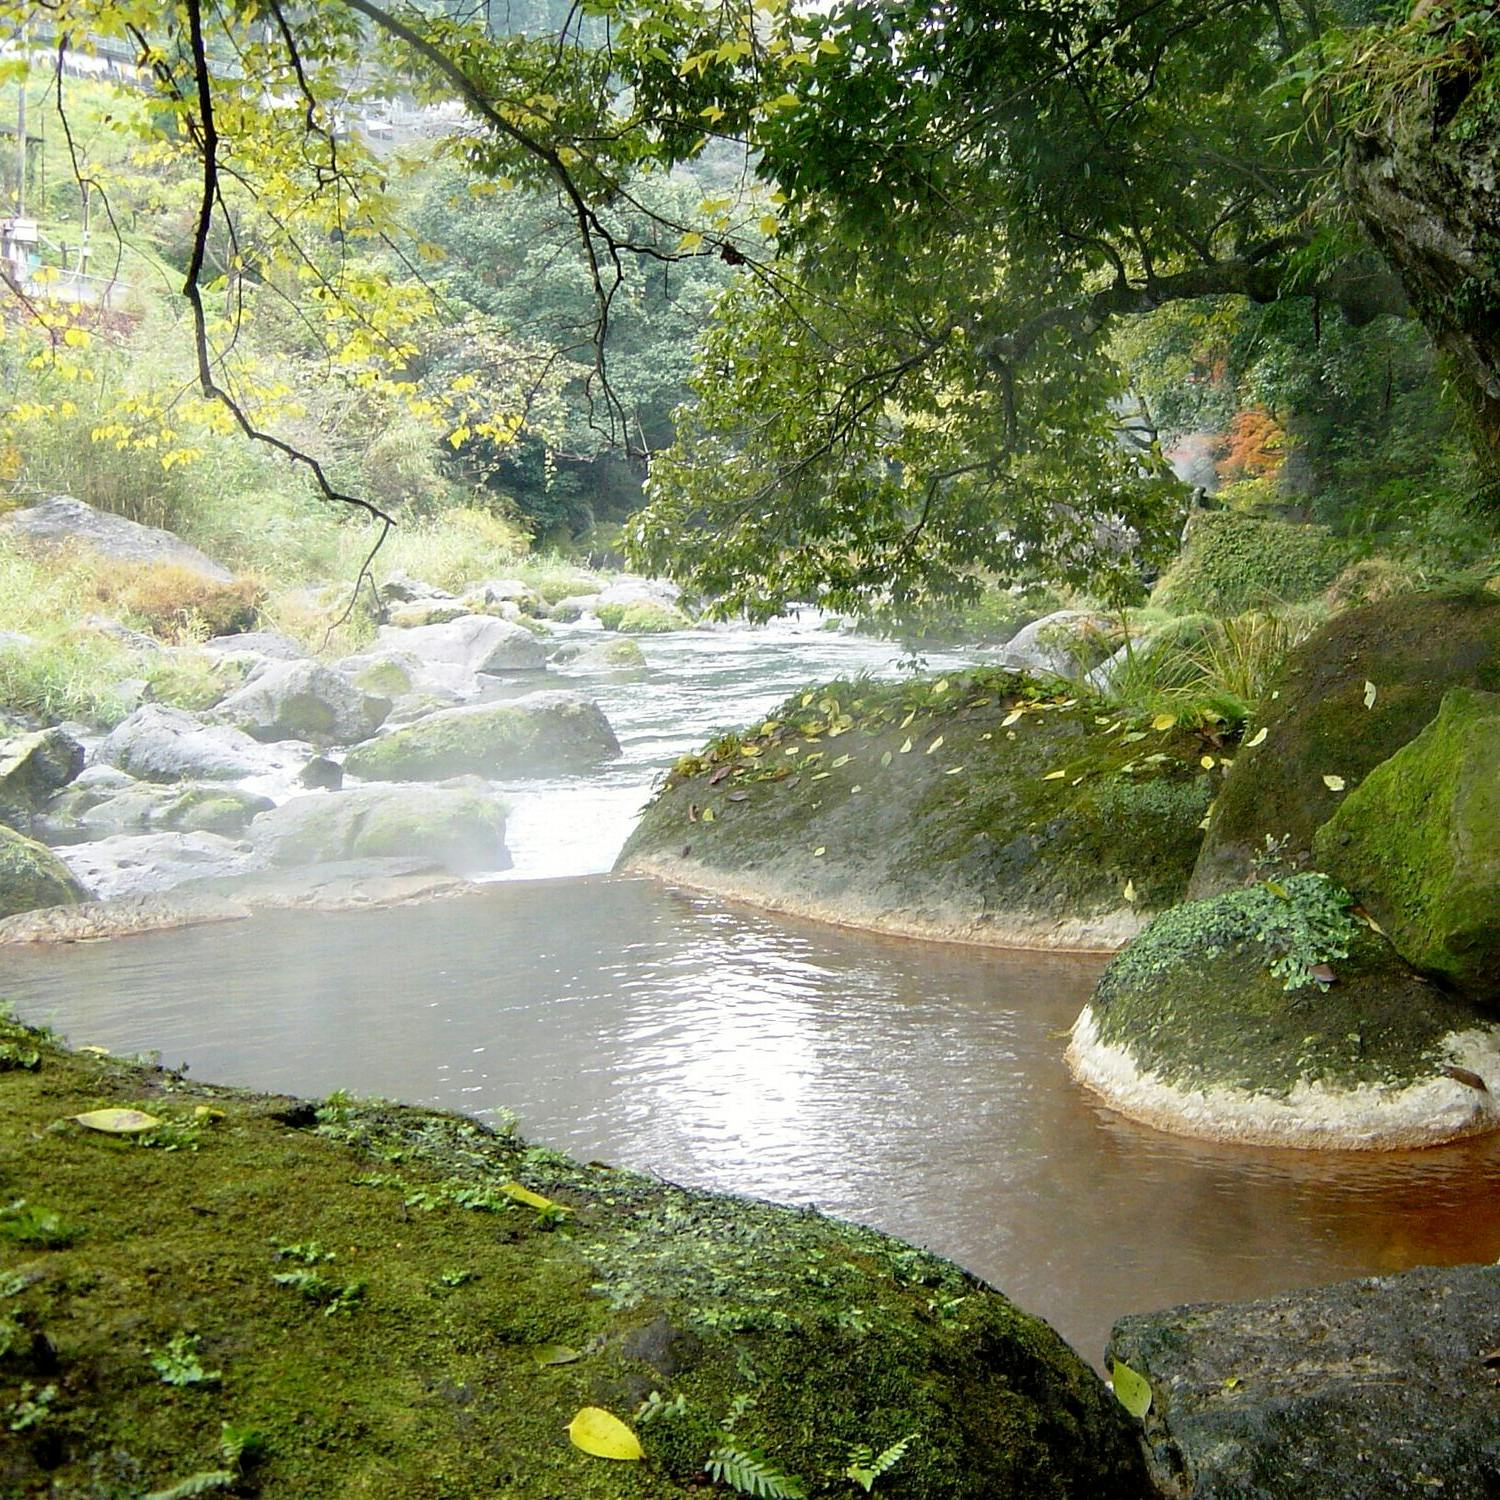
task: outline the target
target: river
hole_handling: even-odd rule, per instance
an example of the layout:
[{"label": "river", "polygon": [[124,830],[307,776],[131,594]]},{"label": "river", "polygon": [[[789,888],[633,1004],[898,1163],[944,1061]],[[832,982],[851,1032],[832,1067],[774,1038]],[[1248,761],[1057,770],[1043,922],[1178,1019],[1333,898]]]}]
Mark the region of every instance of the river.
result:
[{"label": "river", "polygon": [[607,870],[655,771],[716,727],[755,720],[798,684],[852,671],[898,671],[891,648],[786,624],[764,632],[700,632],[645,642],[649,674],[586,680],[619,732],[625,754],[604,776],[513,785],[515,870],[465,897],[394,910],[345,914],[273,913],[230,924],[6,955],[4,990],[27,1019],[52,1023],[74,1040],[126,1051],[155,1049],[203,1078],[312,1095],[343,1088],[491,1114],[509,1108],[531,1139],[687,1182],[808,1204],[890,1230],[955,1258],[1049,1321],[1095,1362],[1114,1317],[1180,1301],[1248,1297],[1351,1275],[1500,1257],[1500,1143],[1479,1141],[1412,1154],[1315,1154],[1213,1146],[1164,1135],[1116,1117],[1070,1080],[1062,1061],[1063,1039],[1103,960],[913,943],[769,917]]}]

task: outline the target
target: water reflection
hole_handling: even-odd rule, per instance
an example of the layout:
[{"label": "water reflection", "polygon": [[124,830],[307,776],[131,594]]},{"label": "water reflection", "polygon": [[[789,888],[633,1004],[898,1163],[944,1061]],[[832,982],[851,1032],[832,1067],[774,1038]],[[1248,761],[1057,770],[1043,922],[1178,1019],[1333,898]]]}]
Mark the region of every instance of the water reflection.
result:
[{"label": "water reflection", "polygon": [[25,1015],[119,1050],[158,1049],[205,1077],[311,1094],[342,1087],[482,1111],[509,1105],[535,1139],[685,1180],[805,1203],[887,1228],[954,1256],[1051,1321],[1093,1358],[1114,1316],[1178,1301],[1256,1295],[1346,1275],[1500,1256],[1500,1145],[1478,1142],[1414,1154],[1333,1156],[1213,1146],[1165,1136],[1115,1117],[1069,1081],[1060,1040],[1098,973],[1098,958],[977,952],[782,923],[638,880],[589,879],[496,885],[473,897],[394,912],[321,916],[293,913],[55,952],[7,953],[5,989]]}]

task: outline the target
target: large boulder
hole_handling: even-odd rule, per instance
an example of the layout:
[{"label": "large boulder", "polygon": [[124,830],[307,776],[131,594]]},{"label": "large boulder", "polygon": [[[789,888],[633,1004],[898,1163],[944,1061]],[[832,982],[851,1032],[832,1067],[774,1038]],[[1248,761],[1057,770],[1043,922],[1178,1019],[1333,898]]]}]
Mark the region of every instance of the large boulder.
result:
[{"label": "large boulder", "polygon": [[450,623],[419,626],[413,628],[381,627],[377,639],[377,648],[411,654],[431,673],[450,686],[467,686],[476,674],[497,674],[545,669],[546,649],[529,630],[511,622],[487,616],[469,615]]},{"label": "large boulder", "polygon": [[680,608],[682,590],[669,580],[620,573],[592,597],[592,605],[596,607],[600,605],[651,603],[666,608]]},{"label": "large boulder", "polygon": [[1268,840],[1283,865],[1310,865],[1314,835],[1367,774],[1415,737],[1435,717],[1445,693],[1453,686],[1500,692],[1500,596],[1481,592],[1405,595],[1354,609],[1330,621],[1291,653],[1254,731],[1247,737],[1218,797],[1189,891],[1190,898],[1206,897],[1242,884],[1266,855]]},{"label": "large boulder", "polygon": [[551,653],[552,664],[582,671],[612,670],[640,668],[646,666],[646,658],[639,644],[627,636],[622,637],[611,636],[602,638],[593,637],[564,643]]},{"label": "large boulder", "polygon": [[1153,604],[1179,612],[1205,611],[1222,617],[1309,600],[1335,578],[1347,556],[1334,545],[1326,527],[1246,516],[1235,512],[1198,510],[1190,516],[1178,558],[1158,582],[1152,596]]},{"label": "large boulder", "polygon": [[386,612],[387,623],[393,628],[408,629],[449,623],[481,612],[467,602],[456,599],[424,599],[392,604]]},{"label": "large boulder", "polygon": [[282,661],[293,661],[305,659],[310,654],[296,639],[283,633],[272,631],[249,631],[241,633],[214,637],[202,643],[200,649],[214,656],[255,656]]},{"label": "large boulder", "polygon": [[581,694],[563,691],[542,691],[501,702],[475,704],[439,711],[351,749],[345,760],[346,771],[369,780],[429,780],[471,773],[496,778],[558,774],[589,769],[620,754],[619,743],[599,707]]},{"label": "large boulder", "polygon": [[1067,1058],[1075,1076],[1120,1112],[1161,1129],[1211,1139],[1302,1148],[1375,1149],[1422,1146],[1500,1129],[1500,1027],[1476,1008],[1420,979],[1379,936],[1352,915],[1347,895],[1321,875],[1301,875],[1167,910],[1110,963],[1074,1029]]},{"label": "large boulder", "polygon": [[1201,838],[1200,824],[1223,772],[1216,758],[1203,767],[1203,741],[1180,725],[1159,731],[1133,728],[1070,695],[1049,698],[1035,682],[1011,672],[986,671],[896,684],[838,683],[795,696],[764,723],[732,732],[678,762],[625,845],[617,868],[679,881],[772,909],[891,932],[1009,946],[1115,948],[1139,930],[1145,915],[1180,899]]},{"label": "large boulder", "polygon": [[647,599],[628,602],[595,601],[594,612],[600,623],[605,629],[629,635],[663,634],[691,628],[693,622],[679,609]]},{"label": "large boulder", "polygon": [[51,795],[74,779],[83,768],[85,753],[82,744],[58,728],[52,728],[0,741],[0,822],[16,827],[27,825]]},{"label": "large boulder", "polygon": [[1379,921],[1397,950],[1416,968],[1438,977],[1475,1001],[1500,1002],[1500,760],[1500,695],[1453,688],[1444,698],[1437,717],[1413,740],[1373,770],[1315,835],[1314,849],[1319,865],[1343,883]]},{"label": "large boulder", "polygon": [[188,833],[161,832],[137,835],[122,835],[63,848],[60,857],[77,878],[104,900],[167,891],[190,880],[242,874],[261,868],[265,859],[250,843],[204,832]]},{"label": "large boulder", "polygon": [[141,525],[67,496],[55,496],[41,503],[0,517],[0,533],[26,546],[46,550],[72,547],[110,559],[146,565],[164,565],[189,572],[213,582],[232,583],[233,573],[167,530]]},{"label": "large boulder", "polygon": [[89,899],[90,893],[53,851],[0,824],[0,917],[56,905],[71,904]]},{"label": "large boulder", "polygon": [[65,790],[50,800],[35,829],[53,843],[76,843],[119,835],[152,832],[206,832],[232,837],[242,834],[256,815],[275,806],[269,798],[224,784],[185,785],[127,781],[124,787],[108,788],[95,784]]},{"label": "large boulder", "polygon": [[275,662],[220,702],[215,715],[261,741],[297,740],[322,745],[351,743],[371,736],[390,712],[391,698],[363,692],[342,674],[312,660]]},{"label": "large boulder", "polygon": [[377,857],[424,857],[458,874],[472,874],[502,870],[511,864],[504,842],[505,805],[484,791],[445,787],[403,787],[398,789],[366,788],[297,797],[257,817],[251,836],[272,864],[284,866]]},{"label": "large boulder", "polygon": [[97,753],[97,759],[141,779],[166,782],[184,779],[237,780],[251,776],[284,773],[296,766],[284,753],[269,749],[239,729],[226,725],[206,725],[187,711],[147,703],[110,731]]},{"label": "large boulder", "polygon": [[1491,1500],[1500,1485],[1500,1424],[1496,1418],[1495,1350],[1500,1347],[1500,1267],[1484,1265],[1421,1269],[1291,1293],[1253,1302],[1197,1304],[1123,1318],[1113,1331],[1108,1355],[1147,1379],[1152,1401],[1144,1423],[1150,1468],[1160,1494],[1189,1500],[1371,1500],[1375,1497],[1438,1495],[1454,1500]]},{"label": "large boulder", "polygon": [[1106,617],[1074,610],[1060,610],[1033,621],[1011,637],[999,653],[999,664],[1009,669],[1072,679],[1080,678],[1109,657],[1118,643],[1118,631]]},{"label": "large boulder", "polygon": [[[27,1496],[160,1493],[214,1462],[220,1415],[256,1422],[269,1456],[254,1476],[264,1498],[446,1496],[459,1500],[700,1500],[732,1491],[709,1486],[704,1466],[717,1451],[761,1495],[805,1493],[829,1500],[863,1494],[845,1474],[854,1452],[888,1455],[874,1493],[909,1500],[1142,1500],[1149,1493],[1135,1424],[1091,1369],[1051,1329],[948,1261],[873,1231],[817,1213],[680,1187],[652,1175],[579,1162],[457,1115],[333,1096],[320,1104],[223,1088],[114,1057],[67,1051],[43,1035],[0,1023],[0,1042],[38,1053],[37,1070],[9,1073],[0,1094],[0,1160],[37,1209],[33,1219],[86,1229],[74,1249],[23,1250],[5,1309],[9,1327],[45,1329],[35,1347],[63,1358],[47,1419],[64,1437],[54,1445],[27,1433],[0,1445],[0,1491]],[[198,1151],[116,1150],[60,1120],[104,1103],[137,1102],[170,1122],[162,1136],[201,1140]],[[570,1444],[567,1429],[585,1407],[603,1407],[636,1430],[644,1455],[614,1464]],[[226,1388],[164,1389],[144,1358],[187,1330]],[[6,1366],[42,1358],[25,1339]]]}]

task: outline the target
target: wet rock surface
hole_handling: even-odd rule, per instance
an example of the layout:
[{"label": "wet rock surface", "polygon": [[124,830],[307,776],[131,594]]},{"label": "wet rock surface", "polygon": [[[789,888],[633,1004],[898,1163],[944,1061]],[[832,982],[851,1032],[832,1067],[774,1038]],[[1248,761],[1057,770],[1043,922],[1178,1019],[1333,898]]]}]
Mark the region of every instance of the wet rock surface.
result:
[{"label": "wet rock surface", "polygon": [[189,778],[210,780],[232,780],[287,771],[295,765],[296,757],[286,750],[271,750],[235,726],[207,725],[185,710],[147,703],[114,728],[100,747],[96,759],[144,780],[167,781]]},{"label": "wet rock surface", "polygon": [[1439,1495],[1455,1500],[1493,1500],[1500,1487],[1500,1267],[1459,1266],[1353,1281],[1249,1303],[1200,1304],[1122,1319],[1114,1329],[1108,1353],[1148,1379],[1153,1394],[1144,1429],[1153,1477],[1162,1494],[1181,1500],[1358,1500]]},{"label": "wet rock surface", "polygon": [[66,496],[55,496],[36,505],[0,517],[0,528],[15,540],[44,549],[71,547],[112,559],[136,563],[165,565],[191,572],[214,582],[231,582],[233,573],[169,531],[139,524]]}]

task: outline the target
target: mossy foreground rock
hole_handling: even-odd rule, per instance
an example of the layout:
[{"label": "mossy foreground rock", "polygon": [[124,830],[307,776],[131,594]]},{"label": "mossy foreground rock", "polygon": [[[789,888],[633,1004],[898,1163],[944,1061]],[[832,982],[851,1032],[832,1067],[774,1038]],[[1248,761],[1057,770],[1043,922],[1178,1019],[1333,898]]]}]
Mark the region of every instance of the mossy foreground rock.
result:
[{"label": "mossy foreground rock", "polygon": [[[1087,1500],[1148,1494],[1132,1425],[1100,1382],[1051,1330],[948,1263],[883,1236],[808,1213],[674,1187],[641,1175],[579,1164],[456,1116],[331,1098],[320,1107],[208,1086],[106,1057],[71,1054],[11,1025],[0,1029],[10,1066],[0,1098],[0,1168],[10,1206],[0,1210],[0,1406],[11,1426],[0,1446],[0,1493],[20,1497],[149,1494],[217,1470],[265,1500],[361,1495],[377,1500],[664,1500],[732,1493],[704,1474],[711,1452],[759,1450],[762,1465],[799,1481],[809,1497],[849,1495],[850,1450],[912,1442],[878,1487],[895,1500]],[[569,1444],[568,1423],[586,1406],[600,1406],[635,1427],[646,1456],[636,1463],[593,1458]],[[140,1137],[110,1137],[70,1121],[93,1108],[130,1105],[164,1122]],[[237,1461],[223,1451],[224,1425],[259,1436]]]},{"label": "mossy foreground rock", "polygon": [[1153,1476],[1163,1494],[1190,1500],[1355,1500],[1433,1494],[1460,1500],[1490,1500],[1500,1489],[1500,1436],[1493,1352],[1500,1343],[1500,1269],[1488,1265],[1419,1269],[1399,1275],[1352,1281],[1248,1303],[1199,1304],[1123,1319],[1114,1330],[1109,1353],[1149,1379],[1153,1405],[1145,1420]]},{"label": "mossy foreground rock", "polygon": [[354,747],[345,759],[345,770],[362,778],[387,780],[436,779],[471,773],[495,777],[556,774],[589,769],[620,754],[619,743],[598,705],[578,694],[562,691],[542,691],[504,702],[474,704],[432,713],[414,723]]},{"label": "mossy foreground rock", "polygon": [[1316,836],[1315,849],[1320,865],[1345,884],[1379,921],[1402,956],[1417,968],[1442,978],[1474,1001],[1500,1002],[1500,695],[1456,689],[1445,695],[1438,717],[1409,744],[1375,769]]},{"label": "mossy foreground rock", "polygon": [[1385,1149],[1431,1144],[1500,1129],[1500,1049],[1500,1024],[1414,975],[1385,941],[1349,915],[1348,897],[1322,875],[1305,875],[1178,907],[1158,917],[1106,970],[1074,1029],[1067,1059],[1076,1077],[1122,1113],[1164,1130],[1212,1139],[1308,1148]]},{"label": "mossy foreground rock", "polygon": [[89,894],[57,856],[44,846],[0,824],[0,918],[53,905],[70,904],[88,899]]},{"label": "mossy foreground rock", "polygon": [[618,868],[675,879],[773,909],[892,932],[1004,945],[1114,948],[1140,928],[1140,914],[1180,899],[1201,835],[1198,828],[1221,772],[1199,738],[1180,727],[1158,732],[1010,673],[989,671],[903,684],[837,683],[803,693],[764,724],[723,738],[678,764],[623,850]]},{"label": "mossy foreground rock", "polygon": [[1293,651],[1260,723],[1266,734],[1250,733],[1219,796],[1189,890],[1190,898],[1208,897],[1245,882],[1267,838],[1281,841],[1281,857],[1291,864],[1310,862],[1315,831],[1337,812],[1343,798],[1377,766],[1410,741],[1436,716],[1444,694],[1453,686],[1500,692],[1500,597],[1487,593],[1431,593],[1393,598],[1355,609],[1335,618]]}]

